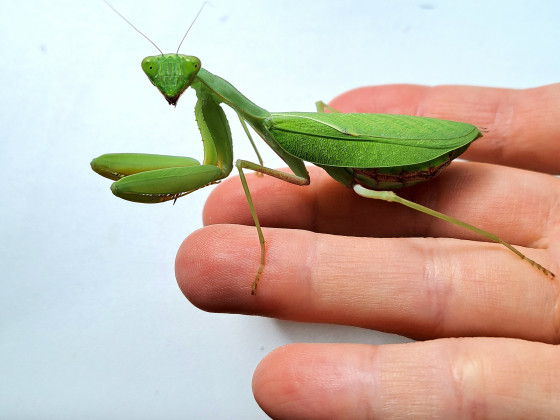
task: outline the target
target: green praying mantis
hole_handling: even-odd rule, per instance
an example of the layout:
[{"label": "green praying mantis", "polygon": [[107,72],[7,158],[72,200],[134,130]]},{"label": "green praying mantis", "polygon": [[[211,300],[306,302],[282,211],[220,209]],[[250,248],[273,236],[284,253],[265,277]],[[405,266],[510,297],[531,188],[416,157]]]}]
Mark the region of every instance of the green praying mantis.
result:
[{"label": "green praying mantis", "polygon": [[[112,9],[159,50],[161,55],[146,57],[140,66],[171,106],[175,105],[188,86],[196,91],[195,115],[204,146],[204,159],[202,165],[195,159],[187,157],[128,153],[106,154],[92,160],[91,167],[98,174],[115,181],[111,186],[112,193],[123,199],[143,203],[163,202],[176,199],[206,186],[218,183],[229,175],[233,168],[233,149],[230,128],[221,104],[225,104],[235,111],[257,155],[259,164],[240,159],[235,162],[260,241],[260,261],[250,292],[255,295],[265,264],[265,241],[243,170],[252,170],[300,186],[309,185],[311,180],[304,162],[309,162],[322,168],[333,178],[363,197],[397,203],[465,228],[502,245],[551,278],[555,275],[497,236],[459,220],[400,197],[393,190],[427,181],[438,174],[482,135],[478,128],[467,123],[404,115],[349,113],[340,113],[321,103],[317,103],[317,112],[270,112],[253,103],[228,82],[204,69],[199,58],[178,53],[182,40],[176,53],[164,54],[156,45],[110,5]],[[265,167],[249,131],[247,123],[290,168],[292,174]]]}]

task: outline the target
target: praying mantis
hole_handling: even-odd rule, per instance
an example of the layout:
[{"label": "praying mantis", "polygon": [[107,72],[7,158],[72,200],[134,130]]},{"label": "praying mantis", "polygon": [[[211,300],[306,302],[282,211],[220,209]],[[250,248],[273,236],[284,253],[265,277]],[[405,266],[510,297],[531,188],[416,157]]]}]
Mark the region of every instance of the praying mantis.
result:
[{"label": "praying mantis", "polygon": [[[461,155],[483,133],[475,126],[467,123],[404,115],[349,113],[340,113],[322,103],[317,103],[317,112],[270,112],[253,103],[228,82],[204,69],[199,58],[178,53],[183,40],[176,53],[164,54],[156,45],[110,5],[112,9],[159,50],[160,55],[146,57],[140,65],[151,82],[161,93],[170,105],[175,105],[187,88],[191,87],[196,93],[195,115],[202,138],[204,150],[203,162],[188,157],[127,153],[104,154],[92,160],[91,167],[96,173],[115,181],[110,188],[116,196],[126,200],[142,203],[158,203],[176,199],[206,186],[218,183],[233,171],[233,139],[222,105],[226,105],[235,111],[258,157],[259,164],[239,159],[235,163],[258,235],[260,246],[260,262],[250,292],[255,295],[265,264],[265,240],[243,170],[252,170],[300,186],[310,185],[311,180],[304,162],[309,162],[322,168],[335,180],[352,189],[361,197],[397,203],[470,230],[503,246],[551,278],[555,275],[497,236],[459,220],[400,197],[393,190],[414,185],[437,176],[451,161]],[[292,174],[264,166],[249,130],[249,125],[288,166]]]}]

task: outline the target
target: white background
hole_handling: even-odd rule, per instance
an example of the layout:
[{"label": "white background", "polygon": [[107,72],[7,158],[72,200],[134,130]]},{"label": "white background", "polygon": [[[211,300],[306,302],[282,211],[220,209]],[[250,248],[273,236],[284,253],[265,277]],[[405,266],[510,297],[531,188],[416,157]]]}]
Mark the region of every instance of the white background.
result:
[{"label": "white background", "polygon": [[[202,148],[193,113],[194,92],[187,91],[176,109],[170,108],[140,70],[141,59],[158,51],[100,1],[3,0],[0,15],[1,84],[0,89],[0,418],[11,419],[164,419],[187,418],[216,419],[266,419],[251,394],[251,376],[259,360],[276,346],[295,341],[351,341],[367,343],[400,342],[404,338],[353,328],[284,322],[254,317],[208,314],[193,307],[180,293],[174,278],[174,255],[184,237],[201,226],[202,208],[209,189],[195,193],[173,204],[143,205],[116,199],[109,191],[110,182],[93,173],[88,164],[93,157],[110,152],[140,152],[183,155],[202,158]],[[256,103],[271,111],[312,111],[315,99],[329,100],[345,90],[362,85],[391,83],[464,84],[525,88],[559,81],[560,1],[425,1],[211,1],[189,34],[181,52],[200,57],[205,68],[225,78]],[[113,5],[166,52],[173,52],[202,1],[148,2],[113,0]],[[253,153],[231,112],[236,158],[253,158]],[[267,166],[281,166],[281,161],[261,144]]]}]

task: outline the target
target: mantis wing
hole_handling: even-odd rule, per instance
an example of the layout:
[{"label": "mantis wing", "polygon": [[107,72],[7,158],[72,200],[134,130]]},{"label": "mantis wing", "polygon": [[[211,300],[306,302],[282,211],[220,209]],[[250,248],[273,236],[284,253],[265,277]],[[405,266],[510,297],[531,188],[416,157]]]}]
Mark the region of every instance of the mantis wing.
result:
[{"label": "mantis wing", "polygon": [[401,167],[426,163],[443,156],[453,159],[465,150],[470,143],[481,136],[479,129],[471,124],[423,117],[383,114],[305,113],[274,113],[265,120],[265,125],[282,147],[293,156],[315,164],[351,168],[382,168]]}]

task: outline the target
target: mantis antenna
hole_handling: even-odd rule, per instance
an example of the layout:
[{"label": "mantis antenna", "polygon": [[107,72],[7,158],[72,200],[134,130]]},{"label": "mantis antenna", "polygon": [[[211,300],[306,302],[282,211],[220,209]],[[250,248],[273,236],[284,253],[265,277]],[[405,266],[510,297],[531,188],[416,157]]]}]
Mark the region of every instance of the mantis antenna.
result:
[{"label": "mantis antenna", "polygon": [[160,48],[148,37],[137,28],[126,18],[117,10],[106,0],[103,0],[105,4],[109,7],[119,16],[126,22],[135,30],[145,38],[163,55],[165,55],[164,54]]},{"label": "mantis antenna", "polygon": [[196,21],[199,16],[206,5],[207,4],[211,3],[207,1],[205,1],[202,5],[197,14],[190,25],[183,37],[177,49],[176,54],[178,54],[181,46],[188,33]]},{"label": "mantis antenna", "polygon": [[[102,1],[109,7],[135,30],[141,35],[149,41],[162,55],[164,55],[163,51],[148,37],[135,26],[125,17],[106,0]],[[206,5],[211,3],[206,0],[202,5],[194,19],[188,28],[181,41],[177,49],[176,54],[178,54],[180,48],[183,42],[187,35],[199,16]]]}]

